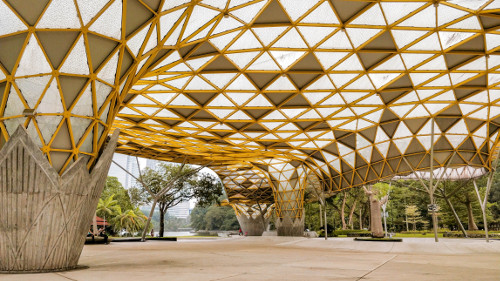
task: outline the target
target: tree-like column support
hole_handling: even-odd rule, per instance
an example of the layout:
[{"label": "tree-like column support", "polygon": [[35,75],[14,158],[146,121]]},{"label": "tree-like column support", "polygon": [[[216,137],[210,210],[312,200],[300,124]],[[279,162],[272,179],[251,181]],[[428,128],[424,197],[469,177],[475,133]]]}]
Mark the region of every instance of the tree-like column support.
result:
[{"label": "tree-like column support", "polygon": [[[251,216],[243,214],[238,214],[237,217],[239,223],[241,228],[244,235],[249,236],[262,236],[263,233],[266,229],[263,225],[260,218],[258,218]],[[266,222],[270,221],[267,218]]]},{"label": "tree-like column support", "polygon": [[304,192],[307,184],[306,169],[301,163],[287,162],[276,162],[269,166],[269,175],[274,179],[273,186],[275,202],[276,218],[275,224],[278,236],[304,236]]},{"label": "tree-like column support", "polygon": [[89,172],[87,167],[88,157],[84,156],[75,161],[61,176],[52,166],[37,145],[29,136],[27,131],[20,125],[0,151],[0,206],[2,206],[2,216],[0,216],[0,271],[8,273],[62,271],[71,269],[76,267],[100,196],[104,187],[106,179],[118,138],[118,129],[112,135],[102,152],[97,162]]},{"label": "tree-like column support", "polygon": [[247,236],[262,236],[264,231],[268,229],[270,219],[272,211],[274,204],[262,204],[258,203],[251,205],[240,203],[231,203],[230,205],[234,210],[243,234]]},{"label": "tree-like column support", "polygon": [[478,200],[479,201],[482,212],[484,226],[485,236],[486,241],[488,244],[489,240],[488,227],[486,210],[488,201],[488,196],[490,192],[492,184],[493,184],[495,174],[498,164],[498,162],[500,158],[500,151],[498,151],[496,159],[494,163],[493,163],[486,182],[486,189],[484,192],[484,197],[481,196],[481,193],[476,182],[476,179],[473,180],[473,183]]},{"label": "tree-like column support", "polygon": [[[435,240],[435,242],[439,242],[438,235],[438,226],[436,210],[435,205],[436,207],[436,201],[434,196],[436,190],[440,183],[443,179],[446,172],[452,162],[453,159],[456,154],[456,151],[452,154],[442,172],[438,180],[434,184],[432,180],[434,171],[433,170],[433,163],[432,165],[433,157],[433,151],[431,148],[431,162],[429,176],[429,184],[425,183],[422,177],[418,172],[414,170],[414,168],[403,155],[403,159],[424,188],[427,192],[429,196],[430,200],[430,206],[432,206],[431,215],[432,215],[433,229]],[[435,143],[432,140],[431,144]]]},{"label": "tree-like column support", "polygon": [[268,223],[269,223],[269,218],[268,216],[265,220],[265,224],[262,223],[262,219],[260,218],[260,214],[250,214],[240,213],[236,215],[241,228],[244,235],[249,236],[262,236],[263,232],[266,231]]},{"label": "tree-like column support", "polygon": [[276,206],[276,211],[277,217],[275,224],[277,231],[278,236],[304,236],[304,223],[303,196],[303,192],[299,189],[295,190],[283,191],[276,192],[275,195],[277,195]]}]

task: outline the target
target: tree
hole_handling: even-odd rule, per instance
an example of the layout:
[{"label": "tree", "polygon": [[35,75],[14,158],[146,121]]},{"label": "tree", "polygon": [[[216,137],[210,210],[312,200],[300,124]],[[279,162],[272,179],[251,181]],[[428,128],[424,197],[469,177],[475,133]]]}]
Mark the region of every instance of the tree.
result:
[{"label": "tree", "polygon": [[104,218],[104,222],[106,222],[106,217],[112,217],[121,213],[121,207],[118,203],[118,201],[114,199],[115,194],[112,194],[112,195],[105,199],[100,198],[97,207],[97,211],[96,209],[97,215],[98,215]]},{"label": "tree", "polygon": [[153,203],[153,205],[158,204],[160,216],[160,224],[159,235],[163,237],[164,231],[164,224],[165,214],[169,208],[173,207],[183,201],[187,201],[193,198],[197,199],[202,204],[206,204],[217,201],[222,192],[222,186],[216,178],[206,173],[198,174],[196,169],[188,165],[181,165],[161,163],[154,169],[146,168],[139,179],[146,187],[142,186],[142,192],[146,192],[148,187],[150,193],[146,200]]},{"label": "tree", "polygon": [[181,228],[186,228],[190,226],[188,218],[180,218],[173,216],[169,215],[169,213],[166,214],[165,225],[165,229],[168,231],[178,231],[180,227]]},{"label": "tree", "polygon": [[196,205],[194,209],[192,210],[190,215],[191,227],[197,230],[206,229],[206,225],[205,216],[208,211],[208,207]]},{"label": "tree", "polygon": [[128,189],[128,194],[130,198],[130,200],[133,206],[137,207],[141,207],[142,206],[147,202],[148,202],[148,195],[147,191],[143,188],[137,187],[135,186]]},{"label": "tree", "polygon": [[233,209],[228,206],[219,206],[214,204],[209,207],[198,205],[194,208],[191,214],[191,225],[194,229],[199,230],[236,230],[240,227],[236,216]]},{"label": "tree", "polygon": [[[496,224],[497,230],[500,223],[500,180],[499,182],[498,180],[493,182],[489,196],[490,197],[489,210],[491,212],[492,218],[490,219],[490,223],[494,225]],[[495,170],[495,178],[499,178],[500,171],[498,168],[496,172]]]},{"label": "tree", "polygon": [[[464,228],[459,215],[453,203],[454,200],[452,200],[453,196],[459,192],[464,192],[460,191],[467,186],[467,182],[462,180],[458,180],[454,181],[450,180],[442,180],[435,188],[436,193],[434,194],[438,208],[442,205],[444,206],[443,210],[445,211],[443,217],[446,223],[450,226],[456,224],[460,229],[463,233],[465,237],[467,237],[467,233]],[[416,181],[407,180],[409,181],[399,181],[397,182],[399,186],[403,186],[410,190],[418,192],[414,195],[419,197],[423,194],[428,194],[428,190],[422,187],[423,186]],[[423,225],[429,222],[428,221],[422,220]],[[420,206],[423,202],[418,202]],[[441,204],[443,200],[445,204]],[[427,182],[422,179],[422,182]]]},{"label": "tree", "polygon": [[104,200],[114,194],[114,200],[116,200],[121,209],[124,210],[132,209],[136,206],[131,202],[129,195],[127,191],[118,180],[118,178],[109,176],[108,175],[105,186],[100,198]]},{"label": "tree", "polygon": [[124,229],[129,233],[135,233],[139,231],[144,228],[147,217],[137,208],[133,210],[131,209],[119,214],[114,218],[114,225],[115,231],[119,232]]},{"label": "tree", "polygon": [[387,192],[389,188],[387,184],[381,183],[376,184],[367,188],[363,186],[365,192],[368,196],[370,201],[371,227],[372,237],[377,238],[384,238],[384,231],[382,226],[381,213],[381,205],[385,204],[388,199]]},{"label": "tree", "polygon": [[476,195],[474,193],[474,188],[469,180],[468,182],[462,184],[466,185],[453,195],[454,201],[457,201],[462,204],[466,209],[466,213],[468,224],[468,231],[472,231],[479,230],[475,222],[475,214],[479,209],[479,204],[475,199]]},{"label": "tree", "polygon": [[410,223],[413,227],[413,231],[416,231],[417,229],[417,223],[418,223],[422,222],[422,218],[421,214],[416,205],[407,205],[405,209],[405,214],[407,218],[406,222]]}]

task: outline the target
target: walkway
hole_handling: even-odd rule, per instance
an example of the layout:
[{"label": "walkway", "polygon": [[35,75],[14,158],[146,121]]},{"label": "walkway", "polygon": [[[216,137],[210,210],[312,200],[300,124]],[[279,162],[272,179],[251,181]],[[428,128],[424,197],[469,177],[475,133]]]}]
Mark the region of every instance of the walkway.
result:
[{"label": "walkway", "polygon": [[404,243],[356,242],[349,238],[316,239],[273,237],[232,238],[209,240],[181,240],[177,242],[116,243],[108,245],[86,245],[79,263],[89,268],[59,273],[20,275],[0,275],[0,280],[26,280],[49,281],[88,280],[109,280],[132,281],[145,280],[149,281],[162,280],[223,280],[227,281],[258,280],[449,280],[500,280],[500,241],[494,241],[488,244],[480,240],[443,239],[437,245],[430,239],[406,239]]}]

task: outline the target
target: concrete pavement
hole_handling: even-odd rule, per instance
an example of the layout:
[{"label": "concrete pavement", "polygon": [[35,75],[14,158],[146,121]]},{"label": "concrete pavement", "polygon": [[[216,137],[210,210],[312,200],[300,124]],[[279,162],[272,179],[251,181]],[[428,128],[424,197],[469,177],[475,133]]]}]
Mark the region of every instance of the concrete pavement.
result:
[{"label": "concrete pavement", "polygon": [[209,240],[180,240],[176,242],[151,241],[143,243],[112,243],[108,245],[85,245],[79,264],[88,267],[67,272],[39,274],[11,275],[0,275],[1,281],[22,280],[52,281],[77,280],[146,280],[150,281],[161,280],[301,280],[500,280],[500,241],[494,241],[488,244],[482,240],[443,239],[437,244],[430,239],[422,238],[405,238],[403,243],[387,242],[356,242],[349,238],[316,239],[276,237],[237,237]]}]

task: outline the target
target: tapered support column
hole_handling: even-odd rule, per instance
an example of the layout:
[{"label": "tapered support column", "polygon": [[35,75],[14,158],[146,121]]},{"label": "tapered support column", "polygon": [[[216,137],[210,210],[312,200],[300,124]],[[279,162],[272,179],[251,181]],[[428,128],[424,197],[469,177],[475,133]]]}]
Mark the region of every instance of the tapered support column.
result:
[{"label": "tapered support column", "polygon": [[295,190],[277,192],[275,195],[277,195],[276,209],[277,217],[275,224],[277,229],[278,236],[303,236],[304,232],[304,224],[303,201],[303,192],[299,189]]},{"label": "tapered support column", "polygon": [[296,217],[293,215],[288,214],[290,213],[283,213],[281,217],[277,219],[275,223],[277,230],[278,237],[279,236],[303,236],[304,234],[304,216]]},{"label": "tapered support column", "polygon": [[53,168],[35,143],[30,138],[25,129],[20,126],[0,151],[0,205],[2,209],[0,219],[0,271],[7,272],[41,272],[67,270],[76,267],[84,244],[86,234],[91,223],[99,197],[103,189],[118,137],[117,130],[111,137],[101,154],[96,164],[89,173],[87,167],[88,157],[81,157],[66,170],[62,176]]},{"label": "tapered support column", "polygon": [[247,236],[262,236],[263,232],[267,230],[269,223],[272,208],[272,204],[256,204],[249,206],[242,204],[232,204],[233,209],[234,209],[239,223],[243,233]]},{"label": "tapered support column", "polygon": [[257,217],[258,218],[242,214],[238,215],[237,214],[237,218],[243,233],[247,236],[262,236],[263,232],[267,229],[267,226],[269,222],[269,218],[265,219],[265,224],[263,224],[262,219]]},{"label": "tapered support column", "polygon": [[306,183],[305,171],[302,166],[295,166],[290,163],[283,163],[270,166],[270,175],[279,180],[274,182],[275,193],[276,219],[275,223],[278,236],[303,236],[304,232],[304,212],[303,208],[304,200],[304,191]]}]

